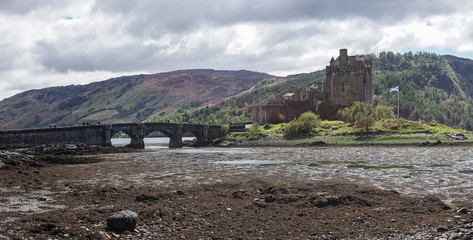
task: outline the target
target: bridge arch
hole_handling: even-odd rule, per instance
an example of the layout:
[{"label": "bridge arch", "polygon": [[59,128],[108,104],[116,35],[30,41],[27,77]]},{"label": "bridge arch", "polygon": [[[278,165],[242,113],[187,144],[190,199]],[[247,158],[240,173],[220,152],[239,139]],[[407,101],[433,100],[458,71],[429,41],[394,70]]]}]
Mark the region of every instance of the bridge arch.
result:
[{"label": "bridge arch", "polygon": [[182,131],[183,135],[189,132],[193,134],[195,136],[197,144],[200,145],[202,145],[208,142],[208,133],[209,127],[208,125],[190,124],[186,124],[185,126],[184,124]]},{"label": "bridge arch", "polygon": [[147,136],[153,132],[159,131],[160,132],[164,134],[168,137],[170,138],[169,145],[170,148],[180,148],[183,146],[182,139],[182,124],[170,123],[147,123],[142,126],[144,126],[143,131],[144,136]]},{"label": "bridge arch", "polygon": [[[150,130],[144,133],[145,147],[146,148],[148,144],[157,143],[160,145],[167,144],[166,146],[169,146],[169,144],[172,138],[175,141],[173,134],[167,131],[158,130],[154,131]],[[163,141],[162,139],[165,139],[166,137],[170,140],[168,141]],[[154,139],[159,139],[161,138],[161,140],[151,140]]]},{"label": "bridge arch", "polygon": [[[110,133],[111,139],[110,143],[111,143],[112,146],[126,146],[130,144],[131,142],[131,138],[130,134],[122,131],[118,131],[120,132]],[[125,141],[125,139],[130,139],[130,141]],[[120,140],[117,140],[118,139]]]},{"label": "bridge arch", "polygon": [[122,124],[113,124],[110,131],[110,136],[112,136],[119,132],[124,132],[129,136],[131,140],[129,145],[127,146],[131,147],[144,149],[144,138],[143,134],[142,127],[140,127],[140,124],[126,123]]}]

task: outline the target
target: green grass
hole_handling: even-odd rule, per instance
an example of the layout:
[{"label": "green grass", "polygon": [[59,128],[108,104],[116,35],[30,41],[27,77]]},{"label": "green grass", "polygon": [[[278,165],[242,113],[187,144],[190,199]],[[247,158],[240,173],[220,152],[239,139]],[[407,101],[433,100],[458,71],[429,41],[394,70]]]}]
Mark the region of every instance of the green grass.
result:
[{"label": "green grass", "polygon": [[354,168],[373,169],[379,170],[384,169],[414,169],[414,166],[412,165],[393,165],[381,164],[376,166],[370,165],[354,164],[346,166],[349,168]]},{"label": "green grass", "polygon": [[386,164],[372,165],[366,165],[359,163],[361,162],[355,163],[354,163],[350,161],[317,161],[319,162],[309,164],[310,167],[318,167],[326,165],[343,164],[349,164],[345,167],[349,168],[353,168],[372,169],[378,170],[387,169],[414,169],[414,165],[390,165]]},{"label": "green grass", "polygon": [[263,131],[266,132],[274,132],[280,130],[282,127],[283,129],[284,124],[283,123],[281,124],[267,124],[263,126]]},{"label": "green grass", "polygon": [[[445,143],[473,142],[473,133],[460,129],[454,129],[442,124],[432,123],[427,124],[420,121],[412,121],[401,119],[386,119],[388,120],[377,121],[370,133],[366,133],[361,130],[341,121],[322,121],[319,127],[315,128],[311,134],[297,138],[284,139],[284,130],[285,124],[268,124],[261,128],[263,133],[258,136],[251,136],[250,132],[228,134],[227,140],[243,145],[247,145],[250,140],[250,145],[261,146],[270,146],[281,145],[288,146],[307,145],[315,141],[323,141],[328,144],[344,145],[383,144],[389,145],[402,144],[421,144],[427,142],[434,143],[438,141]],[[460,141],[448,139],[446,133],[464,133],[469,139]]]},{"label": "green grass", "polygon": [[351,164],[351,162],[349,161],[317,161],[319,162],[309,164],[310,167],[317,167],[325,165],[342,164]]}]

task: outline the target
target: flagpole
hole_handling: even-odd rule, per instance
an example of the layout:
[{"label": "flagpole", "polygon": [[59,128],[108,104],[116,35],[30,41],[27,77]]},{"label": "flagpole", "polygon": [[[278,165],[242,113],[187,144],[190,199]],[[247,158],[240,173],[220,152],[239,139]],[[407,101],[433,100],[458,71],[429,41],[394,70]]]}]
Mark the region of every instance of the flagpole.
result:
[{"label": "flagpole", "polygon": [[399,120],[400,111],[399,106],[399,100],[400,96],[399,98],[400,91],[398,88],[398,106],[397,111],[398,109],[398,114],[397,119]]}]

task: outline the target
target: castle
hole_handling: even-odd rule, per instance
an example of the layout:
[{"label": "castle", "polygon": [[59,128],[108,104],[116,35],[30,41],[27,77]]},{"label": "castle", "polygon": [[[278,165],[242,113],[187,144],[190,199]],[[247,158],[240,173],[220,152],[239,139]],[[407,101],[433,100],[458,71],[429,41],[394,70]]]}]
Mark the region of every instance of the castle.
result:
[{"label": "castle", "polygon": [[270,105],[260,106],[254,106],[251,110],[252,122],[262,124],[267,123],[288,122],[305,112],[310,111],[315,112],[324,119],[335,119],[338,110],[345,107],[350,106],[356,101],[370,101],[372,97],[372,63],[370,59],[364,59],[364,56],[348,56],[347,49],[340,49],[340,55],[337,59],[331,58],[330,65],[326,67],[326,77],[321,85],[323,91],[309,91],[311,90],[300,91],[293,88],[280,99],[273,100]]}]

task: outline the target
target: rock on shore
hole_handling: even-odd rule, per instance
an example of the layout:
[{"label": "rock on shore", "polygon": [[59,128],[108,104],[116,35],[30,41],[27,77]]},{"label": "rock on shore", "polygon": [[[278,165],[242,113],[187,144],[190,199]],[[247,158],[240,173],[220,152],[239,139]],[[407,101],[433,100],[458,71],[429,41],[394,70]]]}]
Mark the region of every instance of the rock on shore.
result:
[{"label": "rock on shore", "polygon": [[130,210],[123,210],[113,214],[107,218],[107,228],[113,231],[118,231],[120,232],[128,230],[132,230],[135,228],[138,215],[134,212]]},{"label": "rock on shore", "polygon": [[0,150],[0,169],[5,169],[25,166],[38,167],[42,165],[35,161],[25,154],[14,152],[6,151],[2,150],[1,152]]}]

